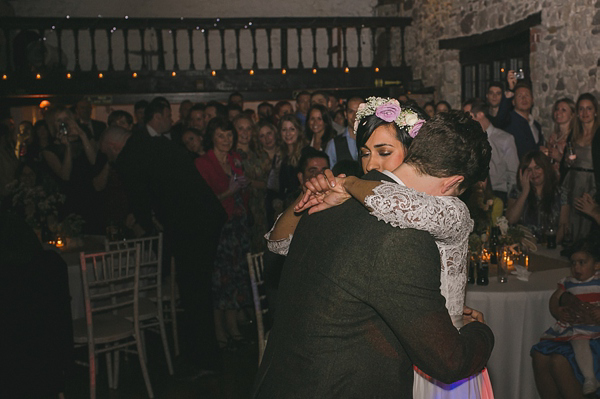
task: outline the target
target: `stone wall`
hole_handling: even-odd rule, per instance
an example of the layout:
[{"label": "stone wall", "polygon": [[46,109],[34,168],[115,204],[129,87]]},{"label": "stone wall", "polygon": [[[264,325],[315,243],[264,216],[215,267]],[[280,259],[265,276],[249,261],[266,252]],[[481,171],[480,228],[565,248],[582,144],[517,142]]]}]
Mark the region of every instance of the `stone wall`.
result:
[{"label": "stone wall", "polygon": [[461,77],[458,50],[438,50],[438,40],[479,34],[515,23],[541,10],[542,24],[531,29],[531,47],[530,64],[535,102],[534,115],[543,125],[545,134],[549,133],[552,125],[551,108],[555,100],[564,97],[575,98],[583,92],[592,92],[598,96],[600,92],[600,82],[597,78],[600,52],[600,0],[536,0],[532,1],[512,0],[398,0],[397,4],[380,5],[377,9],[377,16],[400,15],[414,18],[412,27],[407,31],[407,63],[411,65],[416,79],[423,79],[425,85],[437,87],[437,99],[445,99],[455,107],[460,106]]}]

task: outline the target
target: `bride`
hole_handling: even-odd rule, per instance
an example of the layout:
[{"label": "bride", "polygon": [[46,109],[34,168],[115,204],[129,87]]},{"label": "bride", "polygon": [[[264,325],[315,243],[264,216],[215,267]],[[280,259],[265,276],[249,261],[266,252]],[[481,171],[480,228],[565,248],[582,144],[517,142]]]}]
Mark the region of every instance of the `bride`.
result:
[{"label": "bride", "polygon": [[[285,255],[293,236],[293,232],[301,216],[297,213],[311,207],[309,214],[340,204],[352,196],[362,203],[380,220],[400,228],[412,228],[429,231],[436,240],[441,257],[441,293],[446,299],[446,307],[456,328],[463,326],[463,318],[476,317],[478,313],[464,307],[468,235],[474,226],[465,205],[456,197],[462,190],[462,181],[458,181],[439,196],[432,196],[418,192],[408,187],[391,171],[396,171],[403,162],[408,148],[424,122],[422,113],[410,108],[401,108],[395,100],[372,97],[359,107],[356,118],[357,145],[363,171],[379,170],[394,179],[397,183],[367,181],[351,177],[334,178],[330,170],[305,184],[308,191],[283,213],[267,236],[270,251]],[[415,368],[414,397],[426,399],[439,398],[494,398],[487,370],[464,380],[447,385],[433,379]]]}]

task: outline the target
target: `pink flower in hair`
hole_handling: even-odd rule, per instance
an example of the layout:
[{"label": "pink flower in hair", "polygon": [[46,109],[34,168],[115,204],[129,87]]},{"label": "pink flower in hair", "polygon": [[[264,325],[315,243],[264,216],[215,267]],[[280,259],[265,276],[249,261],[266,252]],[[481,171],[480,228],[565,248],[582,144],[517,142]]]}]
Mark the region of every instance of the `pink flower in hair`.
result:
[{"label": "pink flower in hair", "polygon": [[401,110],[400,106],[392,102],[378,106],[374,114],[381,119],[387,122],[394,122],[399,115]]},{"label": "pink flower in hair", "polygon": [[423,124],[425,123],[425,120],[420,119],[415,123],[409,132],[409,135],[413,138],[415,138]]}]

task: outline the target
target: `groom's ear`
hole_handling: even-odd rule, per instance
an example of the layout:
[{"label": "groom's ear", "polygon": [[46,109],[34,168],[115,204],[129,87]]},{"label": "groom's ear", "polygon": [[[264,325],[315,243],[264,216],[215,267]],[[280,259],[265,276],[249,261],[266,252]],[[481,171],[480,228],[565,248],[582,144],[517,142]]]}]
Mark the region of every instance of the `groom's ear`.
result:
[{"label": "groom's ear", "polygon": [[463,190],[460,186],[464,180],[464,176],[454,175],[455,176],[450,176],[444,179],[443,182],[441,191],[443,196],[457,196],[461,194]]}]

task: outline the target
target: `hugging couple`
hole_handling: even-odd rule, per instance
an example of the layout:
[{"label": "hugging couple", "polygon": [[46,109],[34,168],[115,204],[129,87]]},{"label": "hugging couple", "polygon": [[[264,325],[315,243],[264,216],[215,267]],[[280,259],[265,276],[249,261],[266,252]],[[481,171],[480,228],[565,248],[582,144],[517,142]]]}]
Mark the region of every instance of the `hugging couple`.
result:
[{"label": "hugging couple", "polygon": [[487,178],[491,148],[480,124],[458,110],[439,114],[427,121],[423,111],[399,104],[396,100],[371,97],[359,107],[354,125],[360,161],[365,174],[362,179],[332,175],[330,171],[307,182],[305,195],[283,213],[267,237],[271,251],[287,255],[279,287],[277,312],[254,387],[253,398],[412,398],[494,398],[485,366],[493,348],[494,338],[479,312],[464,307],[468,237],[473,227],[467,207],[456,196],[476,182]]}]

